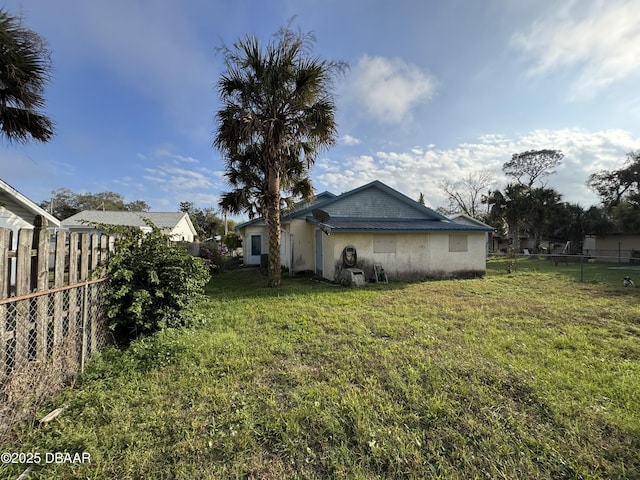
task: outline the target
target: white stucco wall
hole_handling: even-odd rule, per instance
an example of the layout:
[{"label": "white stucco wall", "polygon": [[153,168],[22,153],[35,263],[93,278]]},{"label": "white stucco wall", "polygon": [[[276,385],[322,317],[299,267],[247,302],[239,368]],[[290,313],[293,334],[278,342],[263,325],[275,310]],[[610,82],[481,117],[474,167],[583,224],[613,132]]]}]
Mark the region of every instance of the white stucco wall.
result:
[{"label": "white stucco wall", "polygon": [[583,245],[583,252],[588,255],[610,257],[625,257],[631,257],[633,250],[640,250],[640,235],[613,235],[605,236],[587,235],[584,240]]},{"label": "white stucco wall", "polygon": [[299,219],[295,219],[288,225],[292,249],[292,268],[293,272],[300,272],[314,269],[314,233],[315,227],[304,220]]},{"label": "white stucco wall", "polygon": [[485,238],[484,232],[467,233],[467,252],[449,252],[449,233],[407,233],[385,234],[395,237],[395,253],[382,253],[374,252],[374,233],[336,233],[328,237],[323,237],[323,277],[336,281],[336,264],[342,261],[342,251],[348,245],[352,245],[356,248],[359,267],[364,269],[368,279],[373,276],[373,262],[380,262],[390,278],[403,278],[444,277],[469,272],[483,273],[486,271]]}]

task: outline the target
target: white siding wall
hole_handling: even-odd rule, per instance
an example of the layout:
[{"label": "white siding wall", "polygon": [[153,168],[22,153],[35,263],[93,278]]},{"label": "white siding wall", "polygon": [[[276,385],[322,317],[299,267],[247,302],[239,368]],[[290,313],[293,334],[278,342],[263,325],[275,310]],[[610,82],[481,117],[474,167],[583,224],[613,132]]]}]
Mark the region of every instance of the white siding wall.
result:
[{"label": "white siding wall", "polygon": [[172,230],[171,235],[172,240],[177,241],[193,242],[195,240],[194,235],[190,228],[188,223],[185,217],[179,221],[175,228]]},{"label": "white siding wall", "polygon": [[25,228],[33,228],[33,223],[27,222],[22,218],[16,215],[12,212],[8,210],[4,207],[0,205],[0,227],[8,228],[16,232],[20,229]]}]

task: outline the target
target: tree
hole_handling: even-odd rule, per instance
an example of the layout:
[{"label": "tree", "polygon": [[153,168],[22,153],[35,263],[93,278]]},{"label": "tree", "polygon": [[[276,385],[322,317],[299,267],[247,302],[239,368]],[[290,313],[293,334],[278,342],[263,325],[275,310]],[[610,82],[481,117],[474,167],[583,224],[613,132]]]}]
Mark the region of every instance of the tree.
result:
[{"label": "tree", "polygon": [[617,222],[623,232],[628,233],[640,233],[640,192],[634,192],[624,197],[622,201],[611,209],[612,216]]},{"label": "tree", "polygon": [[633,233],[640,231],[640,151],[627,152],[627,158],[623,167],[617,170],[605,170],[591,175],[587,181],[587,185],[595,191],[600,197],[605,213],[615,226],[618,231]]},{"label": "tree", "polygon": [[[531,188],[536,181],[555,172],[553,168],[559,165],[564,157],[563,153],[559,150],[553,150],[545,149],[543,150],[534,150],[526,151],[521,153],[513,154],[512,159],[504,164],[502,168],[505,174],[512,177],[520,184],[525,185]],[[526,181],[522,178],[529,178]]]},{"label": "tree", "polygon": [[418,202],[419,204],[424,206],[425,204],[425,200],[423,192],[420,192],[419,195]]},{"label": "tree", "polygon": [[[234,189],[223,194],[219,204],[222,209],[233,213],[245,213],[251,218],[262,216],[266,221],[267,211],[265,203],[268,193],[268,170],[259,153],[254,153],[260,149],[253,149],[240,159],[226,160],[226,176],[228,182]],[[281,210],[291,207],[297,199],[311,197],[314,189],[308,176],[308,170],[302,162],[291,161],[287,166],[287,170],[283,172],[280,178],[280,182],[282,193],[280,198],[281,204]]]},{"label": "tree", "polygon": [[447,195],[451,206],[449,210],[464,213],[472,217],[477,218],[480,213],[480,207],[482,203],[482,192],[488,190],[495,180],[493,173],[484,171],[470,174],[466,177],[454,182],[446,181],[440,182],[439,186],[443,192]]},{"label": "tree", "polygon": [[226,69],[217,83],[223,106],[216,115],[217,129],[214,145],[222,154],[226,163],[225,177],[237,188],[232,193],[236,198],[225,197],[230,207],[246,208],[247,204],[256,206],[266,218],[269,240],[268,285],[278,287],[281,279],[280,254],[280,219],[282,190],[292,189],[292,182],[282,183],[290,171],[300,172],[300,178],[308,180],[308,171],[320,150],[333,146],[337,134],[334,100],[330,88],[335,75],[345,71],[345,63],[325,61],[311,55],[311,48],[316,39],[311,35],[291,30],[290,25],[278,31],[264,48],[255,36],[247,36],[233,44],[233,48],[222,47]]},{"label": "tree", "polygon": [[67,188],[62,188],[53,191],[51,199],[41,202],[39,206],[53,214],[57,218],[63,220],[83,210],[133,211],[146,211],[150,210],[150,206],[145,202],[141,200],[126,203],[123,196],[114,192],[86,193],[87,194],[76,193]]},{"label": "tree", "polygon": [[32,140],[48,142],[53,137],[53,122],[40,111],[45,105],[44,90],[50,79],[51,64],[49,51],[45,40],[38,34],[24,27],[20,18],[0,9],[0,132],[10,142],[24,143]]},{"label": "tree", "polygon": [[585,234],[605,235],[611,232],[615,226],[607,211],[603,208],[595,206],[591,206],[588,210],[584,212],[584,218],[583,222],[584,226]]},{"label": "tree", "polygon": [[587,231],[585,229],[585,223],[586,217],[584,209],[579,204],[564,202],[558,204],[556,208],[552,209],[547,216],[543,229],[542,234],[547,237],[564,241],[570,241],[574,244],[582,242]]},{"label": "tree", "polygon": [[600,197],[603,205],[608,209],[619,205],[623,198],[628,195],[631,195],[640,191],[640,151],[628,152],[625,166],[617,170],[606,170],[590,175],[587,181],[587,185],[597,193]]},{"label": "tree", "polygon": [[503,222],[507,225],[508,231],[508,235],[512,240],[512,247],[514,252],[518,253],[520,249],[520,237],[521,229],[526,226],[527,222],[526,216],[529,206],[529,200],[527,195],[528,189],[524,185],[516,184],[510,184],[505,187],[504,192],[497,190],[489,193],[483,200],[489,207],[488,221],[494,225],[498,225]]},{"label": "tree", "polygon": [[555,189],[539,187],[541,188],[531,188],[526,193],[529,205],[527,209],[526,217],[534,238],[534,247],[537,251],[541,243],[542,233],[546,224],[555,211],[559,209],[561,195]]}]

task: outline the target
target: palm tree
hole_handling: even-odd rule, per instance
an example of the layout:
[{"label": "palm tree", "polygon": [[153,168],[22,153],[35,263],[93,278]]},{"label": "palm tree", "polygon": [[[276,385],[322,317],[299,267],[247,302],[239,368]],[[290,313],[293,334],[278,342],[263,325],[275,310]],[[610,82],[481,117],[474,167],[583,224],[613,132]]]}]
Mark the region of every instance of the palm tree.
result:
[{"label": "palm tree", "polygon": [[288,26],[279,30],[263,50],[256,36],[248,36],[233,44],[233,49],[222,46],[226,70],[219,80],[218,86],[223,106],[217,113],[217,132],[213,145],[222,152],[226,162],[226,177],[235,189],[224,196],[222,201],[228,208],[234,205],[241,209],[250,205],[266,219],[269,238],[268,284],[275,287],[280,285],[280,220],[282,191],[292,193],[293,187],[308,183],[308,172],[320,150],[334,145],[337,132],[334,101],[330,88],[335,75],[344,71],[346,64],[339,62],[330,62],[311,56],[311,47],[315,39],[311,35],[293,31]]},{"label": "palm tree", "polygon": [[[268,192],[268,172],[265,168],[265,162],[261,161],[260,149],[248,149],[241,158],[226,161],[226,177],[229,184],[234,189],[223,194],[219,204],[223,210],[236,214],[243,213],[247,214],[249,218],[262,217],[266,220],[267,210],[265,203]],[[287,170],[282,173],[280,179],[281,188],[284,192],[288,192],[289,196],[281,196],[281,209],[285,209],[291,206],[299,198],[307,199],[313,196],[313,187],[308,175],[308,171],[301,162],[292,161],[287,163]]]},{"label": "palm tree", "polygon": [[560,209],[561,194],[551,188],[540,187],[538,188],[532,188],[527,192],[529,203],[528,212],[529,222],[534,238],[534,248],[538,251],[542,238],[542,232],[545,226],[550,220],[556,210]]},{"label": "palm tree", "polygon": [[23,143],[32,140],[47,142],[53,137],[53,122],[39,110],[45,105],[44,88],[50,78],[51,65],[49,52],[45,40],[36,33],[23,27],[20,19],[0,9],[0,130],[7,141]]},{"label": "palm tree", "polygon": [[510,184],[505,187],[504,193],[497,190],[490,193],[484,200],[490,207],[488,218],[492,222],[497,223],[501,221],[507,225],[508,231],[508,235],[512,240],[512,248],[514,253],[519,253],[520,247],[520,234],[521,228],[527,224],[528,216],[529,202],[527,196],[528,187],[520,184]]}]

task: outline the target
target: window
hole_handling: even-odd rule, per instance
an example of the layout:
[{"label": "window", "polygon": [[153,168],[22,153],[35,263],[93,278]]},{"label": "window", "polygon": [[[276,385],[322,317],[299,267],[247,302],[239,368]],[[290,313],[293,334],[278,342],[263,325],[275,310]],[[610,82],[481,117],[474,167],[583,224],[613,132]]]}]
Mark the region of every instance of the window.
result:
[{"label": "window", "polygon": [[261,255],[261,235],[251,235],[251,254],[252,256],[256,256]]},{"label": "window", "polygon": [[468,238],[467,234],[457,233],[450,233],[449,236],[449,252],[468,252]]},{"label": "window", "polygon": [[396,235],[373,235],[373,249],[374,253],[396,253]]}]

